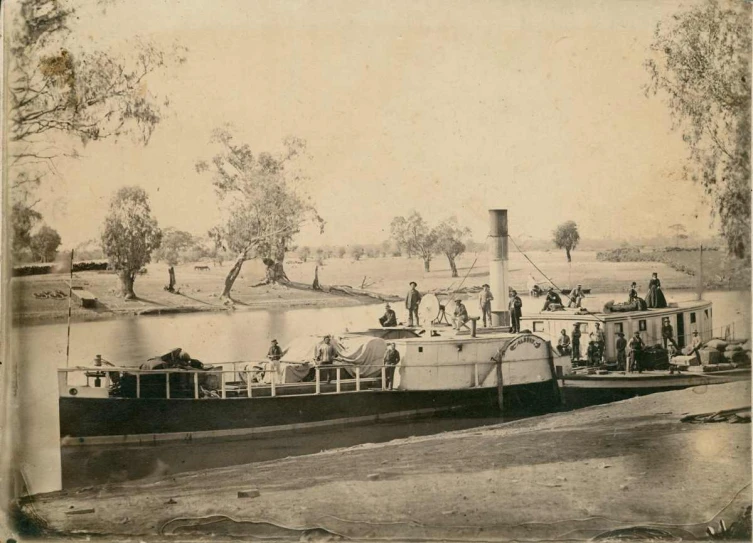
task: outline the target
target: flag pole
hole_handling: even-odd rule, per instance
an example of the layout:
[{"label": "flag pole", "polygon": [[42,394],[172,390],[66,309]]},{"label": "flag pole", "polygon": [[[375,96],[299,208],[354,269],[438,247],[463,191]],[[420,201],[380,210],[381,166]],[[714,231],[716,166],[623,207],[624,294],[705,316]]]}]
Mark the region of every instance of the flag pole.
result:
[{"label": "flag pole", "polygon": [[73,266],[74,250],[71,250],[70,263],[69,291],[68,304],[68,313],[67,334],[66,357],[66,368],[70,367],[69,366],[70,340],[71,318],[71,310],[72,288],[73,270]]}]

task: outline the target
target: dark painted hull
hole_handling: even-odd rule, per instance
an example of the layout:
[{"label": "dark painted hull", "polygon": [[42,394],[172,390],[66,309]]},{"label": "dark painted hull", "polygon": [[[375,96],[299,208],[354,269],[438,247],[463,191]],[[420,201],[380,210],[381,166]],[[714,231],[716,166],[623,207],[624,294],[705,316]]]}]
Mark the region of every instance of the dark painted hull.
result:
[{"label": "dark painted hull", "polygon": [[[62,445],[129,443],[137,444],[200,439],[225,440],[275,432],[294,432],[312,428],[350,424],[361,424],[383,420],[427,416],[456,409],[493,407],[497,401],[497,388],[479,388],[475,389],[420,391],[388,391],[376,390],[309,395],[221,399],[171,399],[87,398],[61,397],[59,401],[61,438]],[[552,381],[536,384],[505,388],[505,404],[526,403],[532,408],[547,407],[554,399]]]},{"label": "dark painted hull", "polygon": [[649,394],[683,389],[693,387],[720,384],[736,381],[745,381],[751,379],[751,372],[750,368],[732,370],[712,373],[691,373],[687,372],[671,374],[664,372],[623,375],[618,374],[606,375],[589,375],[569,376],[562,380],[560,388],[564,404],[570,408],[618,401]]}]

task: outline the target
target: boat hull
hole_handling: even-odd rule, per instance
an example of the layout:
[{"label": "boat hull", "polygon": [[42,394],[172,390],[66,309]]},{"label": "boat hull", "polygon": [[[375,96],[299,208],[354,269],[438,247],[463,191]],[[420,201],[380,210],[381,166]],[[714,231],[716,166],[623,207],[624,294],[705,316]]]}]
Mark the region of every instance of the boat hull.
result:
[{"label": "boat hull", "polygon": [[[216,399],[179,399],[91,398],[61,397],[59,401],[61,446],[116,444],[147,444],[176,441],[241,439],[250,436],[274,433],[295,432],[308,429],[426,416],[468,408],[491,408],[497,404],[497,387],[481,387],[472,389],[423,391],[373,390],[309,395]],[[529,407],[547,409],[556,398],[552,381],[505,387],[505,404],[524,401]]]},{"label": "boat hull", "polygon": [[697,373],[680,373],[670,374],[666,372],[648,372],[637,374],[577,375],[564,377],[560,382],[560,388],[564,404],[569,408],[618,401],[642,395],[683,389],[693,387],[727,383],[735,381],[751,380],[751,368],[740,369],[703,374]]}]

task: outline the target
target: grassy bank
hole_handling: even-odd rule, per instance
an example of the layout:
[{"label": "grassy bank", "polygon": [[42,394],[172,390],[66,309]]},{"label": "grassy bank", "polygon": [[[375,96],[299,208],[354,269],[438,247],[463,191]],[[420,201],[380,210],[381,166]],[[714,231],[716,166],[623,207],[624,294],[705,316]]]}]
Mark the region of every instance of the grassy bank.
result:
[{"label": "grassy bank", "polygon": [[[91,292],[98,298],[98,307],[92,310],[74,306],[73,318],[77,320],[94,320],[124,315],[228,310],[218,299],[229,266],[197,270],[194,264],[184,264],[176,267],[178,294],[169,293],[162,288],[168,283],[167,265],[154,264],[147,267],[147,273],[138,276],[134,287],[139,300],[125,301],[120,297],[117,277],[112,273],[92,271],[74,273],[74,284]],[[464,254],[457,262],[460,277],[452,278],[447,260],[437,257],[431,264],[431,271],[425,273],[422,260],[390,257],[353,261],[349,258],[325,260],[319,268],[319,280],[324,286],[346,285],[371,291],[388,298],[402,299],[411,280],[418,282],[420,292],[478,286],[489,281],[487,255]],[[660,262],[651,261],[619,262],[600,261],[593,252],[573,252],[573,263],[567,263],[563,251],[539,251],[528,255],[545,274],[561,288],[568,288],[580,283],[594,292],[625,292],[631,281],[636,281],[644,289],[652,272],[657,270],[665,289],[681,289],[696,288],[697,281],[694,277]],[[255,261],[248,261],[233,289],[237,310],[263,308],[332,307],[376,302],[373,298],[313,291],[309,287],[313,281],[316,263],[291,261],[286,264],[286,272],[296,286],[254,286],[264,275],[263,265]],[[63,274],[12,278],[12,305],[14,321],[21,324],[64,320],[67,316],[68,275]],[[529,275],[533,274],[538,282],[545,279],[521,253],[513,252],[510,256],[509,268],[510,284],[522,294],[526,292]],[[41,298],[37,296],[58,292],[64,296]]]},{"label": "grassy bank", "polygon": [[[670,248],[647,251],[641,251],[633,247],[597,253],[597,260],[608,262],[653,262],[665,264],[674,270],[694,278],[697,285],[701,272],[701,255],[699,249]],[[751,268],[750,261],[738,259],[728,255],[723,250],[703,250],[702,271],[704,288],[719,290],[749,290],[751,286]]]},{"label": "grassy bank", "polygon": [[[98,487],[38,497],[23,509],[36,526],[55,533],[125,538],[157,535],[190,538],[266,537],[299,540],[302,534],[336,535],[356,540],[377,539],[423,540],[585,540],[612,530],[645,527],[682,539],[703,537],[707,526],[722,519],[729,525],[750,502],[751,437],[750,424],[682,424],[682,416],[750,405],[750,383],[740,382],[647,396],[613,404],[469,430],[330,451],[314,455]],[[239,491],[258,490],[258,497],[241,498]]]}]

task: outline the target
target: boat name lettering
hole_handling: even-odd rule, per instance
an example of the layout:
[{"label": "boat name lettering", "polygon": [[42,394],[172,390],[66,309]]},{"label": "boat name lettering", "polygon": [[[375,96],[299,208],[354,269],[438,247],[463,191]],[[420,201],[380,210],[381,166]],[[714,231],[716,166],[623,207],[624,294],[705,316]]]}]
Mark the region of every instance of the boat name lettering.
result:
[{"label": "boat name lettering", "polygon": [[535,348],[539,348],[541,346],[541,342],[538,337],[532,336],[524,336],[518,340],[509,347],[509,350],[513,351],[520,345],[526,343],[533,344]]}]

